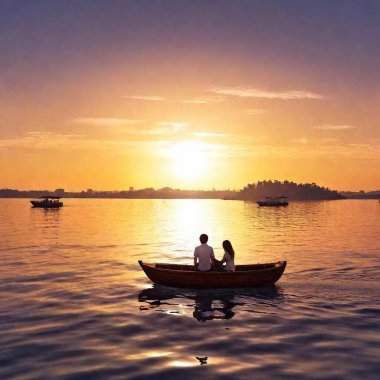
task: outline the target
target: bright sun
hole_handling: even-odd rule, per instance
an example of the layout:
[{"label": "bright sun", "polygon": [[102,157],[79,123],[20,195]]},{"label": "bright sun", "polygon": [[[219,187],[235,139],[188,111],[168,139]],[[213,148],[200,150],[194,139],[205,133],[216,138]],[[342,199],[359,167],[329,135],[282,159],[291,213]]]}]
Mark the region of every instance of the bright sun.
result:
[{"label": "bright sun", "polygon": [[197,178],[201,176],[206,172],[208,168],[208,164],[207,155],[205,149],[204,144],[198,141],[186,141],[184,142],[176,143],[171,149],[169,155],[173,162],[173,168],[176,175],[180,178],[185,180],[189,180]]}]

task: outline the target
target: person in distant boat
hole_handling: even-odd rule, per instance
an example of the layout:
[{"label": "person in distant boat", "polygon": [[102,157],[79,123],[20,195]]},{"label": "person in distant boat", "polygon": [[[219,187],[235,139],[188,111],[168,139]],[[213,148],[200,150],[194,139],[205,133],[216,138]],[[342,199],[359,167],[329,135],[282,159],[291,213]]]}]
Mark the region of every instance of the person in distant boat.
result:
[{"label": "person in distant boat", "polygon": [[235,262],[234,264],[235,253],[231,243],[229,240],[225,240],[222,244],[224,251],[224,255],[221,261],[218,261],[218,264],[226,264],[223,266],[223,270],[232,272],[235,271]]},{"label": "person in distant boat", "polygon": [[200,238],[201,245],[196,247],[194,251],[194,266],[195,270],[204,271],[210,271],[215,260],[214,250],[211,246],[207,245],[208,240],[208,236],[205,234],[201,234],[199,240]]}]

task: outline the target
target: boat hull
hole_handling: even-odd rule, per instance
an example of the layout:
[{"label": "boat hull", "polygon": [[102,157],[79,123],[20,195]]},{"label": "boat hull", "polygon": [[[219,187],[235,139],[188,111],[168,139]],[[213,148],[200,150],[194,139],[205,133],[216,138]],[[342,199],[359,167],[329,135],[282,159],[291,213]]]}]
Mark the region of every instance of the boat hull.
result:
[{"label": "boat hull", "polygon": [[272,202],[258,201],[257,204],[261,207],[275,207],[288,206],[288,202],[277,202],[279,203]]},{"label": "boat hull", "polygon": [[63,206],[63,202],[57,202],[51,203],[36,201],[30,201],[33,206],[33,207],[40,208],[59,208]]},{"label": "boat hull", "polygon": [[276,263],[252,265],[244,265],[236,266],[235,272],[222,272],[212,271],[206,272],[194,271],[193,266],[187,265],[165,264],[149,264],[139,261],[140,266],[151,281],[157,284],[173,287],[186,288],[249,288],[266,285],[273,284],[277,282],[283,274],[286,267],[286,261]]}]

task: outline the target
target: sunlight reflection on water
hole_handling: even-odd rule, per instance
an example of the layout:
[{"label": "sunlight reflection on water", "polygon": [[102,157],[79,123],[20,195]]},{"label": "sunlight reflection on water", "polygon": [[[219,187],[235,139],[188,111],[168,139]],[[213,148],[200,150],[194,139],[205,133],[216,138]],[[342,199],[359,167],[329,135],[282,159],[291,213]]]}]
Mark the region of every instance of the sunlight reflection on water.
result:
[{"label": "sunlight reflection on water", "polygon": [[[24,199],[0,199],[0,298],[0,321],[2,328],[0,339],[0,379],[26,379],[54,378],[61,379],[87,378],[96,379],[179,379],[199,377],[203,379],[290,378],[310,378],[375,379],[379,370],[380,344],[379,262],[380,242],[378,236],[380,205],[374,201],[294,202],[285,209],[261,208],[249,202],[209,200],[125,200],[67,199],[61,210],[33,210]],[[248,289],[198,290],[169,288],[151,284],[139,268],[136,260],[190,263],[199,234],[207,232],[218,258],[222,255],[221,242],[227,238],[235,245],[237,264],[288,260],[288,266],[284,275],[276,286]]]}]

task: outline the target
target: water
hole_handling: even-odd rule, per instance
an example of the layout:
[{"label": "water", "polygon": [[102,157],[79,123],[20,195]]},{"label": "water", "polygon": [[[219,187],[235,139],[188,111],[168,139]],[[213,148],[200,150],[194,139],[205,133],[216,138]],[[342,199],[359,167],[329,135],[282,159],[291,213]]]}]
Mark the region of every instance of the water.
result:
[{"label": "water", "polygon": [[[254,203],[216,200],[124,200],[66,199],[64,208],[57,210],[31,209],[25,199],[0,199],[0,379],[240,379],[377,379],[380,368],[380,244],[379,234],[380,204],[376,201],[293,202],[288,208],[259,208]],[[138,267],[137,260],[191,263],[193,250],[199,234],[208,232],[217,257],[222,257],[221,242],[228,237],[235,247],[237,263],[271,262],[284,259],[288,261],[286,272],[276,286],[253,289],[221,290],[185,290],[153,286]]]}]

